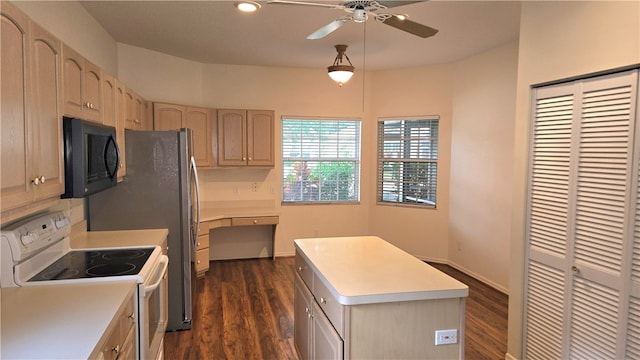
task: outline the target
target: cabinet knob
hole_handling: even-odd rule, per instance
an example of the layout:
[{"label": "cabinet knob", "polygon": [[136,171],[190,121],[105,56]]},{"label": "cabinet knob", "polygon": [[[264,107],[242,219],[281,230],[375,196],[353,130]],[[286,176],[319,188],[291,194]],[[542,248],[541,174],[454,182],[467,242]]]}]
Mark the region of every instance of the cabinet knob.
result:
[{"label": "cabinet knob", "polygon": [[133,123],[140,124],[140,121],[137,119],[132,120],[135,122]]},{"label": "cabinet knob", "polygon": [[129,316],[128,314],[128,318],[133,322],[135,322],[135,313],[131,313]]},{"label": "cabinet knob", "polygon": [[580,273],[580,269],[576,266],[575,265],[571,267],[572,272],[577,275],[578,274]]},{"label": "cabinet knob", "polygon": [[321,304],[325,304],[327,303],[327,299],[323,297],[320,298],[320,302]]},{"label": "cabinet knob", "polygon": [[200,264],[202,262],[199,260],[195,263]]},{"label": "cabinet knob", "polygon": [[301,272],[307,268],[300,266],[298,266],[298,267],[298,272]]},{"label": "cabinet knob", "polygon": [[115,347],[111,348],[111,351],[117,354],[120,353],[120,345],[116,345]]},{"label": "cabinet knob", "polygon": [[41,177],[35,177],[32,181],[33,184],[37,186],[37,185],[44,184],[46,180],[47,179],[43,176],[39,176]]},{"label": "cabinet knob", "polygon": [[248,160],[251,161],[252,161],[252,157],[249,157]]},{"label": "cabinet knob", "polygon": [[257,219],[253,221],[254,224],[258,224],[258,220]]}]

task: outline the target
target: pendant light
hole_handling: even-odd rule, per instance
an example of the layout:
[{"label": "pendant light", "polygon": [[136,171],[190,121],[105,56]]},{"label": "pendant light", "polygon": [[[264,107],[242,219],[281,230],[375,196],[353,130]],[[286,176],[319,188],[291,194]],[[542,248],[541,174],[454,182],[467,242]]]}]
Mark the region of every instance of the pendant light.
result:
[{"label": "pendant light", "polygon": [[[347,48],[347,45],[335,45],[336,50],[338,53],[332,65],[327,68],[329,77],[339,84],[340,88],[345,83],[353,76],[354,68],[345,52]],[[343,65],[343,58],[345,58],[349,65]]]}]

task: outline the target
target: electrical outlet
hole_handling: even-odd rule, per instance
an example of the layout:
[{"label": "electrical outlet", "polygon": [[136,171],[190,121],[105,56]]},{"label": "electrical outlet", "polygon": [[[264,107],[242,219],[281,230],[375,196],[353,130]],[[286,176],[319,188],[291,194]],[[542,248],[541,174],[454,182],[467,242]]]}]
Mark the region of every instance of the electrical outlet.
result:
[{"label": "electrical outlet", "polygon": [[456,344],[457,342],[457,329],[449,329],[447,330],[436,330],[435,333],[435,345]]},{"label": "electrical outlet", "polygon": [[252,192],[257,192],[257,184],[258,183],[254,182],[251,184],[251,188]]}]

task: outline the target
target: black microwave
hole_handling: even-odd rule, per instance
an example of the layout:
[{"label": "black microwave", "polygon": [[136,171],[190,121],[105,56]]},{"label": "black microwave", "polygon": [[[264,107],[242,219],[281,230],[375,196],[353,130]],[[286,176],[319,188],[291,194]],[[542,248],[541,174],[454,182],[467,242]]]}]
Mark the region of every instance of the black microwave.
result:
[{"label": "black microwave", "polygon": [[64,146],[65,192],[61,198],[81,198],[98,192],[117,185],[117,172],[120,160],[119,150],[115,139],[117,130],[113,127],[89,122],[82,119],[63,117]]}]

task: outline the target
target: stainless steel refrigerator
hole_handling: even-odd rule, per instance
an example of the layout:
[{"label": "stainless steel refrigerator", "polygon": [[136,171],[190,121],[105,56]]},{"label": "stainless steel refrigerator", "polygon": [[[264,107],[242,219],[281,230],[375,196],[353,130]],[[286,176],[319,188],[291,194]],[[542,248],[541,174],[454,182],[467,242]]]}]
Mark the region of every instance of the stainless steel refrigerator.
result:
[{"label": "stainless steel refrigerator", "polygon": [[127,173],[123,180],[114,187],[88,197],[88,230],[119,230],[168,228],[168,255],[169,259],[168,280],[168,323],[167,330],[182,330],[191,328],[196,289],[196,275],[193,261],[199,221],[199,193],[196,167],[192,152],[192,136],[190,128],[177,131],[125,131],[125,141]]}]

